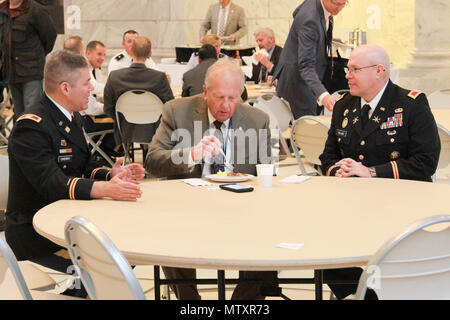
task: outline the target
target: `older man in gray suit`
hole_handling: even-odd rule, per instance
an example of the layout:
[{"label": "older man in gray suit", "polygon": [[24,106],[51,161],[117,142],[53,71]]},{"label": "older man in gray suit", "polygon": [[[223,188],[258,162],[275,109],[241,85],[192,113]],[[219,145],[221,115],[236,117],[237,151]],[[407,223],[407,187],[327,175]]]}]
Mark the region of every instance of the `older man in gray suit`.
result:
[{"label": "older man in gray suit", "polygon": [[[240,96],[244,87],[244,76],[240,68],[232,62],[220,60],[208,68],[203,89],[204,93],[191,97],[174,100],[165,104],[161,123],[149,147],[149,151],[144,165],[150,173],[156,176],[174,178],[199,177],[212,173],[215,167],[222,166],[222,171],[232,171],[227,163],[232,163],[235,172],[256,174],[256,163],[270,163],[271,157],[269,119],[268,115],[259,110],[240,103]],[[262,297],[260,292],[261,282],[248,282],[238,284],[231,299],[257,299]],[[163,267],[166,277],[170,279],[195,279],[196,275],[195,269]],[[177,285],[173,287],[178,299],[200,299],[196,285]],[[244,272],[247,278],[262,278],[267,279],[276,277],[276,272]]]},{"label": "older man in gray suit", "polygon": [[273,77],[278,79],[277,90],[278,95],[285,98],[290,104],[295,119],[305,115],[315,115],[317,111],[317,105],[326,107],[331,112],[337,99],[329,94],[323,83],[328,63],[327,50],[331,45],[333,22],[333,16],[338,14],[346,5],[347,0],[306,0],[293,12],[294,20]]},{"label": "older man in gray suit", "polygon": [[212,4],[208,10],[205,19],[201,25],[200,32],[200,42],[203,43],[203,38],[209,30],[220,37],[229,37],[229,39],[224,39],[223,44],[228,45],[236,44],[239,40],[241,38],[247,34],[248,30],[245,13],[243,8],[231,2],[231,0],[219,0],[219,3]]}]

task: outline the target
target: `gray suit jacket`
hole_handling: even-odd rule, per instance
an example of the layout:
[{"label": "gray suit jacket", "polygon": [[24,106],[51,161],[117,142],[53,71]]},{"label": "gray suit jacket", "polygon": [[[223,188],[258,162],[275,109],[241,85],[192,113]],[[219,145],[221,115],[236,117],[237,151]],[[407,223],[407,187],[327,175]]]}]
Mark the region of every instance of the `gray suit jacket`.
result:
[{"label": "gray suit jacket", "polygon": [[327,91],[322,82],[324,78],[327,66],[326,37],[326,25],[323,8],[320,0],[306,0],[293,12],[294,20],[287,39],[282,51],[281,56],[274,74],[274,78],[278,78],[277,91],[278,95],[284,98],[290,103],[294,116],[296,119],[304,115],[316,115],[317,98],[323,93]]},{"label": "gray suit jacket", "polygon": [[[162,72],[147,68],[144,64],[138,63],[133,63],[130,67],[112,71],[109,76],[104,89],[104,110],[105,114],[114,119],[117,100],[121,95],[127,91],[135,89],[150,91],[159,97],[164,103],[174,98],[173,94],[167,79],[166,75]],[[131,124],[121,119],[120,123],[124,138],[123,142],[128,143],[132,141],[144,142],[146,141],[150,142],[156,129],[157,125],[143,125]],[[122,143],[117,127],[117,122],[115,119],[115,139],[118,144]]]},{"label": "gray suit jacket", "polygon": [[[200,142],[204,134],[209,128],[207,105],[202,94],[194,96],[175,100],[165,103],[161,123],[150,145],[145,163],[145,167],[153,176],[174,178],[201,177],[204,164],[197,164],[191,171],[188,165],[190,148]],[[256,163],[271,163],[271,155],[269,119],[267,114],[259,110],[241,103],[236,109],[232,118],[232,157],[235,172],[246,173],[256,175]],[[244,143],[238,139],[245,133],[255,132],[256,141]]]},{"label": "gray suit jacket", "polygon": [[[203,86],[205,78],[206,73],[209,67],[217,61],[217,59],[210,58],[203,61],[195,67],[188,71],[183,74],[183,78],[182,97],[186,97],[195,95],[203,92]],[[198,60],[198,55],[197,58]]]},{"label": "gray suit jacket", "polygon": [[[224,36],[228,36],[235,33],[236,38],[236,42],[226,42],[223,44],[234,44],[239,42],[239,39],[246,35],[248,31],[246,20],[245,12],[243,8],[233,3],[231,3],[226,23]],[[212,32],[210,33],[218,35],[218,25],[220,5],[219,3],[215,3],[210,6],[207,12],[205,19],[201,25],[200,30],[200,37],[205,36],[209,29]]]}]

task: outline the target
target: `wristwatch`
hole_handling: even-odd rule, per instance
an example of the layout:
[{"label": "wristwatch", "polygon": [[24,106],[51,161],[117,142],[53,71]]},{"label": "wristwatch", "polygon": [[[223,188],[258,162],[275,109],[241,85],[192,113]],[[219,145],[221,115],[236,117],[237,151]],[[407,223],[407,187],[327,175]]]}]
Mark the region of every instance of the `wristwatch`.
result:
[{"label": "wristwatch", "polygon": [[376,173],[376,169],[373,167],[369,167],[368,169],[370,174],[372,178],[377,176]]}]

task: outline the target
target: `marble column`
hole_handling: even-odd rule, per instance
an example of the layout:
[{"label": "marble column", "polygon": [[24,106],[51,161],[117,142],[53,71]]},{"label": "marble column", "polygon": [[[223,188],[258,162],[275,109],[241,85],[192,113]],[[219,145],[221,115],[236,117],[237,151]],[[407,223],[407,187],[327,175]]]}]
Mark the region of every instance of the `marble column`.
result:
[{"label": "marble column", "polygon": [[425,2],[422,0],[415,0],[416,9],[415,12],[415,49],[412,53],[413,59],[408,65],[406,69],[401,70],[400,79],[401,85],[410,88],[416,88],[422,90],[428,94],[440,89],[446,88],[450,88],[450,39],[449,35],[450,27],[450,22],[448,18],[450,15],[450,2],[447,0],[429,0]]}]

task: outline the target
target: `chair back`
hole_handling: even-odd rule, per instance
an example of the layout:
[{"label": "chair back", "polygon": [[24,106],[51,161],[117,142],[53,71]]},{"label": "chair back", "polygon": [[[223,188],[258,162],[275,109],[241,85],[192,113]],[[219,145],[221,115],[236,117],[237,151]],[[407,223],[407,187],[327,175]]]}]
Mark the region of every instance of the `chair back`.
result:
[{"label": "chair back", "polygon": [[[16,299],[21,297],[26,300],[32,300],[32,297],[24,279],[23,275],[20,269],[16,258],[14,254],[4,239],[0,236],[0,299]],[[5,283],[15,282],[16,286],[12,287]],[[8,281],[12,276],[15,281]]]},{"label": "chair back", "polygon": [[448,89],[444,89],[438,90],[434,92],[427,96],[428,101],[431,109],[450,109],[450,88]]},{"label": "chair back", "polygon": [[267,94],[258,97],[254,102],[253,106],[263,111],[269,115],[269,126],[271,130],[272,157],[279,157],[279,146],[278,142],[280,142],[287,155],[291,155],[290,149],[282,133],[291,127],[290,126],[293,120],[293,114],[287,101],[271,94]]},{"label": "chair back", "polygon": [[106,234],[90,221],[82,217],[74,217],[65,224],[65,238],[72,261],[78,270],[82,281],[91,299],[111,300],[112,299],[129,300],[134,299],[141,300],[145,300],[145,296],[141,287],[130,266],[127,261]]},{"label": "chair back", "polygon": [[405,299],[409,300],[424,299],[450,299],[450,215],[438,215],[425,218],[415,222],[408,226],[401,232],[386,242],[382,246],[369,261],[360,279],[356,296],[359,299],[363,299],[368,287],[375,291],[379,299]]},{"label": "chair back", "polygon": [[148,124],[157,122],[162,113],[163,103],[155,94],[144,90],[131,90],[122,94],[118,99],[116,105],[116,119],[118,119],[117,113],[122,113],[127,122],[135,124]]},{"label": "chair back", "polygon": [[9,172],[9,160],[7,155],[0,154],[0,210],[6,210],[8,195]]},{"label": "chair back", "polygon": [[269,115],[270,121],[270,129],[277,129],[282,132],[289,128],[290,124],[293,120],[293,116],[289,106],[285,101],[276,96],[269,94],[259,96],[253,106],[265,112]]},{"label": "chair back", "polygon": [[440,137],[441,146],[441,150],[437,169],[442,169],[447,167],[450,163],[450,133],[446,128],[439,124],[437,124],[439,137]]},{"label": "chair back", "polygon": [[294,121],[291,134],[291,144],[293,147],[299,164],[302,161],[300,157],[299,149],[303,150],[304,157],[309,162],[319,165],[321,164],[319,157],[323,152],[328,135],[328,131],[330,126],[326,121],[317,116],[304,116]]},{"label": "chair back", "polygon": [[[349,89],[341,89],[336,91],[331,94],[335,99],[337,99],[342,95],[350,91]],[[324,108],[324,115],[330,115],[333,113],[326,108]]]}]

